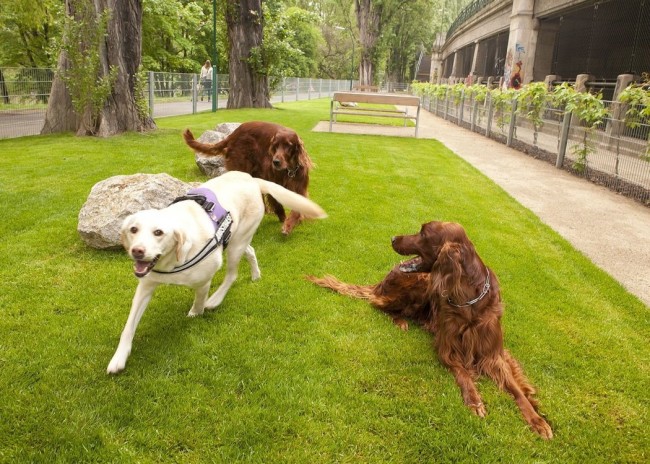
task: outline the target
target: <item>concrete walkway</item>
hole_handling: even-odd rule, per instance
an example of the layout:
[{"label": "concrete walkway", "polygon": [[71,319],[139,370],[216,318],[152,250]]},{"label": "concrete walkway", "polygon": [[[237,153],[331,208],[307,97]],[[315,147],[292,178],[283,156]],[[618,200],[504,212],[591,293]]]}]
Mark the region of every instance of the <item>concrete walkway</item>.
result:
[{"label": "concrete walkway", "polygon": [[[650,307],[650,209],[604,188],[591,183],[476,133],[472,132],[421,110],[418,138],[432,138],[437,139],[462,158],[474,166],[571,243],[576,248],[623,285],[629,291],[637,296]],[[414,128],[407,128],[338,123],[333,125],[333,132],[358,133],[404,136],[413,136]],[[330,122],[324,121],[315,126],[314,131],[328,131]]]}]

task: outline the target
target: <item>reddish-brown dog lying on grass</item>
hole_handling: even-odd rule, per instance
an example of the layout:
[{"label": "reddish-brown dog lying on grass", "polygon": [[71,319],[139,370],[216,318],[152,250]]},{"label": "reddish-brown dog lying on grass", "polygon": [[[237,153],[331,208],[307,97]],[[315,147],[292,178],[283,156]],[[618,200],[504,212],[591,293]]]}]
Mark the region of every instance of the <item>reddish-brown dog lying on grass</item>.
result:
[{"label": "reddish-brown dog lying on grass", "polygon": [[363,286],[344,283],[331,276],[320,278],[307,276],[314,283],[352,297],[368,299],[372,305],[392,316],[395,323],[405,330],[409,327],[406,318],[416,321],[435,334],[435,345],[440,361],[451,370],[461,391],[464,402],[477,416],[485,417],[486,410],[474,381],[481,374],[489,376],[502,389],[511,394],[530,427],[545,440],[553,437],[550,425],[537,413],[537,402],[533,397],[535,390],[526,378],[520,365],[503,346],[503,335],[500,321],[503,311],[497,277],[482,261],[460,224],[445,222],[431,222],[423,225],[419,234],[393,237],[392,246],[397,253],[417,256],[397,266],[379,284]]},{"label": "reddish-brown dog lying on grass", "polygon": [[[273,182],[301,195],[308,197],[309,170],[313,168],[313,164],[305,149],[302,141],[294,130],[274,123],[257,121],[244,122],[226,138],[216,143],[202,143],[196,140],[190,130],[186,129],[182,136],[191,148],[208,156],[224,155],[226,169],[246,172],[253,176]],[[282,233],[288,235],[301,220],[301,215],[294,211],[287,217],[281,204],[271,197],[267,196],[268,203],[283,224]]]}]

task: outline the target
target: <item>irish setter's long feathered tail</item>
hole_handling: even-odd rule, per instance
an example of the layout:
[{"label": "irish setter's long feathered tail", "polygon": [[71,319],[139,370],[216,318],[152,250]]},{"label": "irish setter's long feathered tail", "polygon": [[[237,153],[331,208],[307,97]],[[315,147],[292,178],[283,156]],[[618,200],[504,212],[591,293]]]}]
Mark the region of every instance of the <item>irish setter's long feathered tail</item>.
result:
[{"label": "irish setter's long feathered tail", "polygon": [[374,296],[376,285],[356,285],[342,282],[332,275],[326,275],[321,278],[309,275],[305,277],[310,281],[324,288],[328,288],[346,296],[359,299],[372,300]]},{"label": "irish setter's long feathered tail", "polygon": [[212,156],[223,155],[223,151],[225,147],[225,143],[223,143],[225,139],[220,142],[214,143],[209,143],[209,144],[200,142],[194,138],[193,134],[190,129],[186,129],[183,133],[183,137],[187,145],[194,150],[204,154],[208,156]]}]

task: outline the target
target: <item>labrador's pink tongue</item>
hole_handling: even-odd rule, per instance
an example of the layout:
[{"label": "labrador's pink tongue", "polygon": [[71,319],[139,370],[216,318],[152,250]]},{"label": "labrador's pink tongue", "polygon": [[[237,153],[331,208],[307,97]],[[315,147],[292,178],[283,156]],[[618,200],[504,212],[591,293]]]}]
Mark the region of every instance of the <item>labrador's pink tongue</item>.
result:
[{"label": "labrador's pink tongue", "polygon": [[142,274],[146,272],[150,263],[145,261],[135,261],[134,268],[136,274]]}]

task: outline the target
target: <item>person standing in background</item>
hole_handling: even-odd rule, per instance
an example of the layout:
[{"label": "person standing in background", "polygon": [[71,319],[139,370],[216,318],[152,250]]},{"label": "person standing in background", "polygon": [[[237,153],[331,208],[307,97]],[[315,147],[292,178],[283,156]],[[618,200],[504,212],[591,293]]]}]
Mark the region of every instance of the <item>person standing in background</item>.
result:
[{"label": "person standing in background", "polygon": [[212,80],[213,73],[212,66],[210,60],[206,60],[205,64],[202,66],[200,74],[201,94],[201,101],[203,101],[203,97],[207,92],[207,101],[209,102],[211,98],[211,94]]}]

